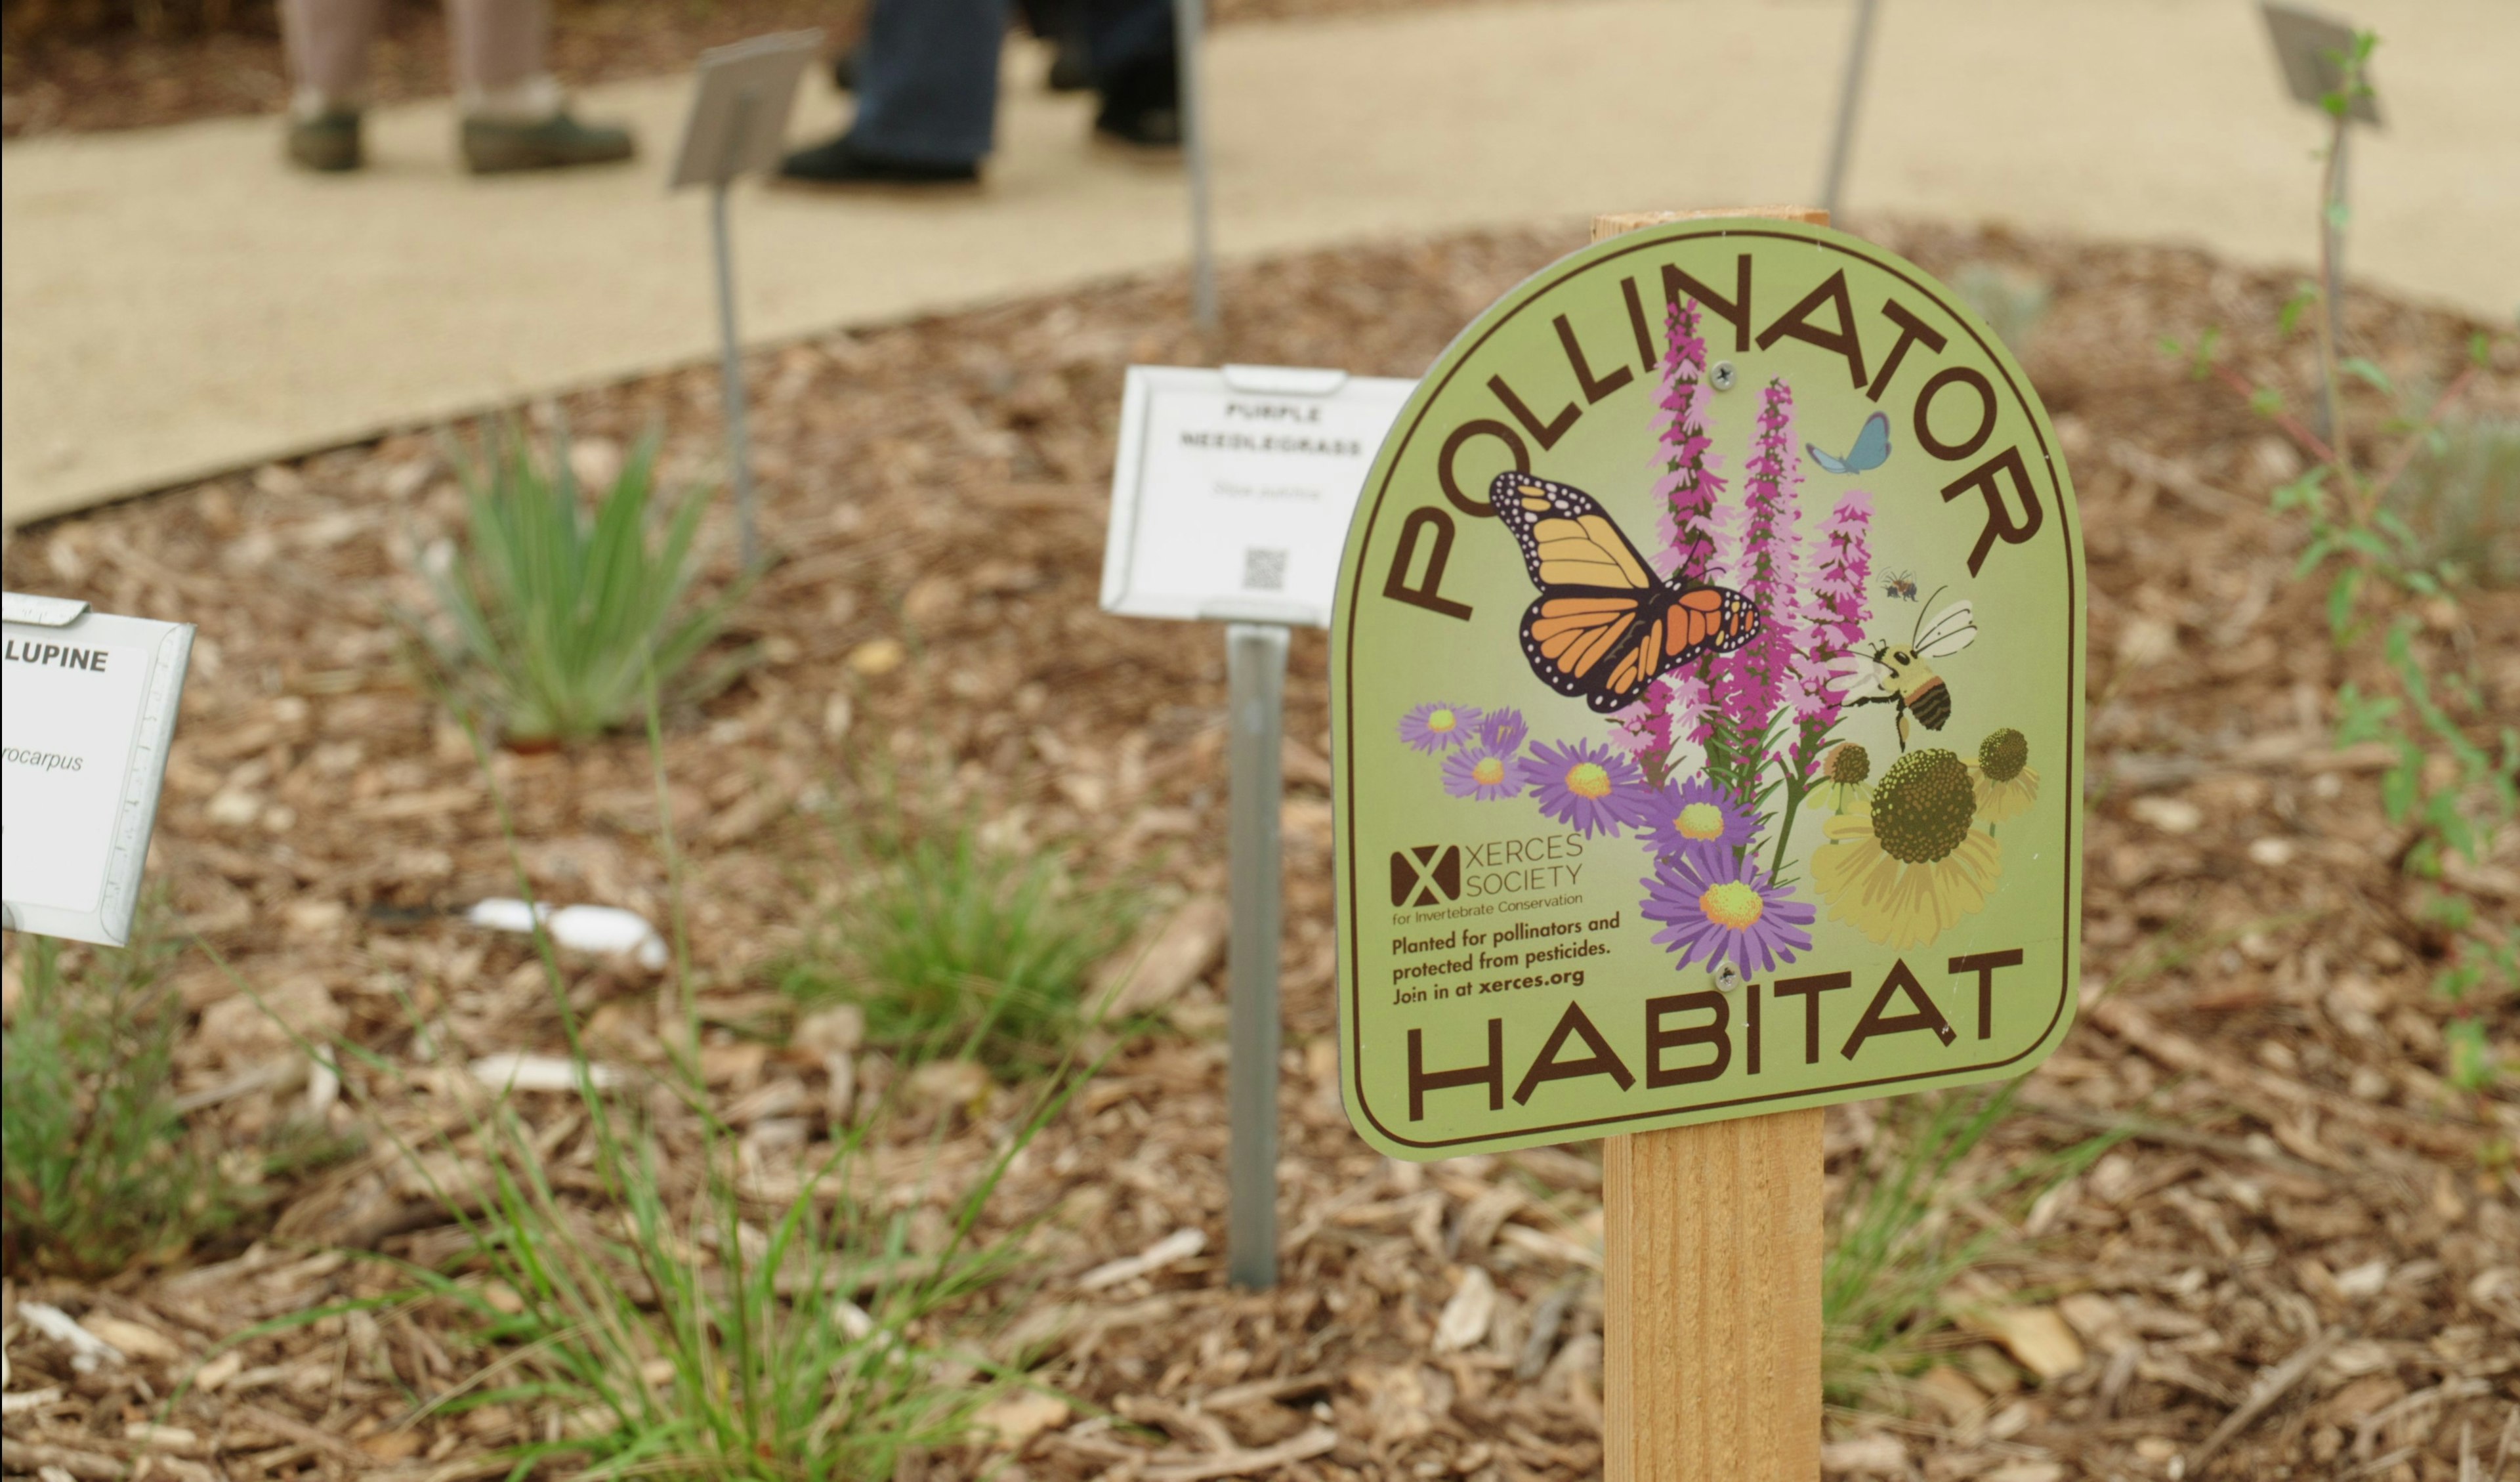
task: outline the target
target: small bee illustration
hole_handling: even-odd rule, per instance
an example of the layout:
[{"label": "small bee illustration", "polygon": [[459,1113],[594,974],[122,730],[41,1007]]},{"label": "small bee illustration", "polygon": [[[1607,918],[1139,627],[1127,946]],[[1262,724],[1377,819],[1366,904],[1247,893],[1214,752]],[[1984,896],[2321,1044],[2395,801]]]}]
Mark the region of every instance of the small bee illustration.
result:
[{"label": "small bee illustration", "polygon": [[1893,703],[1900,750],[1907,750],[1911,715],[1929,730],[1940,731],[1952,715],[1952,700],[1948,685],[1923,660],[1950,656],[1969,647],[1977,635],[1972,603],[1963,600],[1940,610],[1927,623],[1921,609],[1909,646],[1897,647],[1886,641],[1876,641],[1866,655],[1872,669],[1852,691],[1848,705]]},{"label": "small bee illustration", "polygon": [[1895,572],[1888,575],[1885,581],[1883,591],[1885,596],[1912,603],[1918,601],[1918,586],[1912,572]]}]

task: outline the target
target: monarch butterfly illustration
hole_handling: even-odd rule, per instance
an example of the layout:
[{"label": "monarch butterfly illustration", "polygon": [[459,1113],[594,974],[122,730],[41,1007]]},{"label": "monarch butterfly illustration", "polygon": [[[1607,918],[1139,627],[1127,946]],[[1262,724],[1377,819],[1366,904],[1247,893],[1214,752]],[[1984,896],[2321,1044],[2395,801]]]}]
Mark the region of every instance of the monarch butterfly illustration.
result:
[{"label": "monarch butterfly illustration", "polygon": [[1522,649],[1535,673],[1560,695],[1583,696],[1595,711],[1609,713],[1629,705],[1658,677],[1689,659],[1741,648],[1761,630],[1756,606],[1737,591],[1706,584],[1673,584],[1657,575],[1598,502],[1580,489],[1530,475],[1508,472],[1491,483],[1490,500],[1502,521],[1514,533],[1539,597],[1527,607],[1520,625]]}]

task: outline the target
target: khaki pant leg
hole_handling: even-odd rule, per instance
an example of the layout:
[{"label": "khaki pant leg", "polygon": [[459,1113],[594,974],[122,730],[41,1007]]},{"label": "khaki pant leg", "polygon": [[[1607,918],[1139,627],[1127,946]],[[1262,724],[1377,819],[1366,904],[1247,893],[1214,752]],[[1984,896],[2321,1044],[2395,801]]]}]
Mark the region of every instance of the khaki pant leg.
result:
[{"label": "khaki pant leg", "polygon": [[382,0],[281,0],[281,20],[294,89],[301,101],[318,101],[325,106],[355,107],[364,100],[367,55],[379,23]]},{"label": "khaki pant leg", "polygon": [[546,74],[549,15],[545,0],[447,0],[453,57],[454,81],[460,98],[502,100],[537,85]]}]

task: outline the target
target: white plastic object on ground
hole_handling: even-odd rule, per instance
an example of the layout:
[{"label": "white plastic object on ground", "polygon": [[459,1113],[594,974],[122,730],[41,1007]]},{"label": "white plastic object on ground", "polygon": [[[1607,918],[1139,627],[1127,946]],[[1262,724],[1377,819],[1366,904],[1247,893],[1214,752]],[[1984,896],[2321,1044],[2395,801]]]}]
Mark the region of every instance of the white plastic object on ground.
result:
[{"label": "white plastic object on ground", "polygon": [[1461,1283],[1440,1313],[1433,1341],[1433,1352],[1438,1355],[1467,1350],[1487,1335],[1499,1300],[1493,1280],[1481,1266],[1465,1266]]},{"label": "white plastic object on ground", "polygon": [[[515,1052],[498,1052],[473,1060],[468,1068],[472,1077],[491,1091],[569,1092],[579,1089],[576,1064],[564,1057]],[[618,1085],[621,1074],[611,1066],[591,1062],[586,1067],[590,1083],[599,1090]]]},{"label": "white plastic object on ground", "polygon": [[1076,1282],[1081,1289],[1091,1291],[1145,1276],[1200,1253],[1205,1247],[1206,1236],[1201,1230],[1193,1227],[1174,1232],[1138,1254],[1109,1261],[1084,1274]]},{"label": "white plastic object on ground", "polygon": [[466,912],[466,920],[484,928],[530,934],[537,914],[556,944],[572,950],[607,955],[628,955],[650,971],[663,968],[670,957],[665,943],[651,923],[637,913],[621,908],[577,904],[554,909],[546,905],[530,905],[521,899],[491,897],[475,904]]},{"label": "white plastic object on ground", "polygon": [[120,1363],[125,1357],[119,1349],[89,1331],[60,1308],[42,1302],[21,1301],[18,1307],[19,1317],[45,1336],[69,1348],[73,1370],[82,1374],[94,1371],[101,1362]]}]

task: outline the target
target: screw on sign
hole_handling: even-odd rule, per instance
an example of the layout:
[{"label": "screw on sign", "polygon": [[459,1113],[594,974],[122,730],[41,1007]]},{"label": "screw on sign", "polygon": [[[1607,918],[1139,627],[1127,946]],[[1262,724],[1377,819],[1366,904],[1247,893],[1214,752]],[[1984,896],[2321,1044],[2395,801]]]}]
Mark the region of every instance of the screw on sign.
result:
[{"label": "screw on sign", "polygon": [[1602,217],[1594,244],[1524,283],[1464,330],[1419,384],[1383,445],[1350,524],[1330,643],[1343,1077],[1351,1121],[1381,1151],[1419,1160],[1605,1136],[1605,1467],[1618,1482],[1765,1482],[1819,1474],[1822,1105],[2025,1074],[2062,1039],[2078,978],[2083,566],[2074,499],[2048,418],[1999,338],[1921,270],[1802,210]]}]

